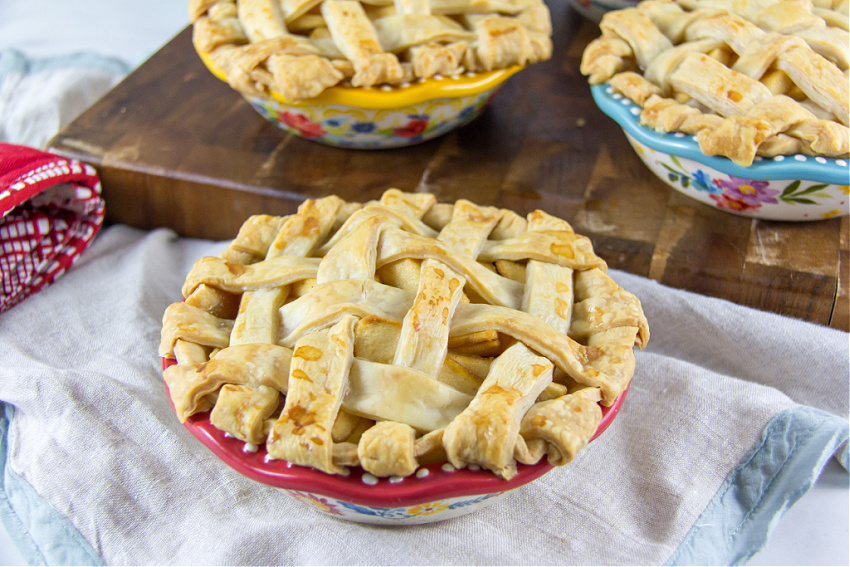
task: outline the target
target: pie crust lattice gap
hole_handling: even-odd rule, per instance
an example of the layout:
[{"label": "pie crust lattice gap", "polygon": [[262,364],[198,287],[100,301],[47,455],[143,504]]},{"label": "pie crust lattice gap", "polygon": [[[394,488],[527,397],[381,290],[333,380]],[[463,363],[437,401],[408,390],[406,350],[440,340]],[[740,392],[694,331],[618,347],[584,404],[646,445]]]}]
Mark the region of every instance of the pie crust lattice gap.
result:
[{"label": "pie crust lattice gap", "polygon": [[184,301],[170,305],[163,316],[160,355],[177,361],[163,372],[179,420],[207,410],[214,426],[247,443],[264,444],[269,457],[339,475],[355,465],[378,477],[411,475],[420,465],[447,461],[458,468],[477,464],[508,480],[516,474],[517,463],[534,464],[545,456],[554,466],[568,463],[591,439],[602,417],[600,405],[611,405],[628,386],[635,370],[634,346],[645,346],[650,332],[638,298],[615,284],[588,239],[575,233],[566,221],[537,210],[524,218],[511,211],[460,200],[453,204],[438,203],[433,195],[389,189],[376,201],[363,204],[346,202],[334,196],[305,201],[293,216],[251,216],[221,255],[197,260],[183,286]]},{"label": "pie crust lattice gap", "polygon": [[543,0],[336,0],[190,0],[188,9],[193,28],[193,42],[197,51],[208,56],[234,89],[244,94],[263,97],[275,92],[291,103],[316,97],[327,88],[337,85],[368,87],[379,85],[401,85],[437,75],[453,76],[525,65],[549,59],[552,52],[550,13]]},{"label": "pie crust lattice gap", "polygon": [[600,24],[601,36],[593,40],[584,51],[580,69],[592,85],[608,82],[613,88],[642,107],[640,122],[661,132],[678,132],[695,135],[701,151],[706,155],[727,157],[739,165],[749,166],[756,157],[801,154],[834,158],[850,158],[850,79],[848,75],[848,2],[827,0],[761,0],[750,2],[731,0],[645,0],[635,7],[607,13]]}]

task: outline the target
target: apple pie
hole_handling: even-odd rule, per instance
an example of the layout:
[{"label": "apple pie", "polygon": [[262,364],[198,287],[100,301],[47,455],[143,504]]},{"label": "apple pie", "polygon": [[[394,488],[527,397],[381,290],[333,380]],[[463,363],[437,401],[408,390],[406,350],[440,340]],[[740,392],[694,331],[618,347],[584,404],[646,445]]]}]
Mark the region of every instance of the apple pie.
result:
[{"label": "apple pie", "polygon": [[763,0],[747,2],[729,0],[646,0],[634,7],[607,13],[600,24],[601,35],[586,46],[580,68],[592,84],[608,83],[617,91],[642,107],[640,122],[659,131],[694,135],[703,154],[725,156],[741,166],[749,166],[757,156],[768,157],[797,154],[836,158],[850,158],[848,127],[850,120],[848,64],[848,2],[827,0]]},{"label": "apple pie", "polygon": [[565,465],[589,442],[601,421],[601,405],[611,405],[628,387],[635,370],[635,347],[644,348],[650,333],[639,299],[609,278],[605,262],[594,253],[590,240],[575,233],[568,223],[537,209],[524,218],[512,211],[467,202],[439,203],[433,195],[389,189],[375,202],[349,203],[335,196],[307,200],[290,216],[257,215],[249,218],[221,255],[199,258],[187,276],[182,290],[185,300],[170,305],[163,316],[160,355],[177,361],[164,370],[164,378],[179,420],[209,410],[211,423],[234,438],[265,447],[268,457],[338,475],[355,465],[378,477],[410,475],[425,463],[446,462],[458,468],[476,465],[508,480],[517,473],[517,463],[534,464],[545,458],[554,465]]},{"label": "apple pie", "polygon": [[327,88],[337,85],[368,87],[379,85],[402,85],[417,79],[481,72],[534,63],[551,58],[551,20],[543,0],[336,0],[190,0],[188,9],[193,28],[193,42],[197,51],[208,56],[234,89],[246,95],[265,96],[274,91],[291,103],[317,96]]}]

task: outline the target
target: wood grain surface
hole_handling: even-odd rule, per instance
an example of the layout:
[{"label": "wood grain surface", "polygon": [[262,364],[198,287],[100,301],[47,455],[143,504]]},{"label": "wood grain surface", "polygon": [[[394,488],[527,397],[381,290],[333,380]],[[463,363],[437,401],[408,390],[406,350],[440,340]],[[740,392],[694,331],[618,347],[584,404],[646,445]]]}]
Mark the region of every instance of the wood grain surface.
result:
[{"label": "wood grain surface", "polygon": [[333,148],[290,135],[265,121],[240,95],[208,72],[192,48],[190,28],[183,31],[50,142],[48,150],[95,165],[102,180],[108,221],[146,229],[169,227],[181,235],[229,241],[250,214],[290,214],[306,198],[336,194],[351,202],[377,198],[387,188],[432,192],[442,202],[464,198],[525,213],[538,208],[568,220],[578,232],[591,238],[597,252],[611,267],[648,277],[667,285],[850,331],[850,235],[848,217],[802,223],[767,222],[735,216],[696,202],[663,184],[636,156],[619,127],[596,107],[578,64],[585,45],[599,33],[598,27],[568,8],[565,2],[549,2],[554,28],[554,57],[512,76],[484,114],[466,126],[437,139],[405,149],[361,151]]}]

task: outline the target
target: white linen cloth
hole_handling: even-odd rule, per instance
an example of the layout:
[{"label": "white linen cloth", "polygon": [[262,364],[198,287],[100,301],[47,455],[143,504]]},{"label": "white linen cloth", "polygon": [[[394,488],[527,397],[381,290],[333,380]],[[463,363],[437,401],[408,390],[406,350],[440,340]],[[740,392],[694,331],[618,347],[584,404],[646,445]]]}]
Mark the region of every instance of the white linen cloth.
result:
[{"label": "white linen cloth", "polygon": [[36,148],[43,148],[54,134],[64,127],[104,94],[122,78],[129,68],[119,60],[93,57],[87,54],[77,54],[52,58],[31,60],[17,50],[7,49],[0,52],[0,142],[11,142]]},{"label": "white linen cloth", "polygon": [[140,64],[189,23],[186,2],[170,0],[149,0],[145,2],[117,2],[105,0],[78,0],[74,2],[57,2],[53,0],[3,0],[0,4],[0,141],[42,148],[49,139],[103,95],[132,69]]},{"label": "white linen cloth", "polygon": [[117,225],[102,231],[74,268],[49,287],[0,317],[0,395],[9,416],[6,458],[7,521],[19,521],[18,536],[28,536],[24,556],[48,563],[168,564],[584,564],[741,563],[761,547],[779,516],[810,486],[825,463],[847,438],[849,334],[665,287],[644,278],[612,271],[615,280],[642,300],[652,333],[648,348],[637,355],[637,370],[624,407],[609,429],[570,463],[470,515],[438,524],[387,528],[341,522],[308,508],[284,492],[247,479],[226,466],[179,424],[166,397],[157,350],[162,313],[167,305],[180,299],[180,286],[195,259],[221,251],[223,243],[177,238],[168,229],[144,232]]}]

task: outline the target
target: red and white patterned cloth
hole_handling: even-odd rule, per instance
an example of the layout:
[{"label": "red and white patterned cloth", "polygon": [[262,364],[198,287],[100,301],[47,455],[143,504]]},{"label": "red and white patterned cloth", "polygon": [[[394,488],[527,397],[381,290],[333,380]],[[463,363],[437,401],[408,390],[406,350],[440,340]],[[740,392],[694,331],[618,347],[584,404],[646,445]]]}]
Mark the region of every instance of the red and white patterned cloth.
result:
[{"label": "red and white patterned cloth", "polygon": [[0,143],[0,314],[51,283],[68,269],[93,240],[102,224],[105,210],[99,179],[93,167],[75,160],[70,160],[30,147]]}]

